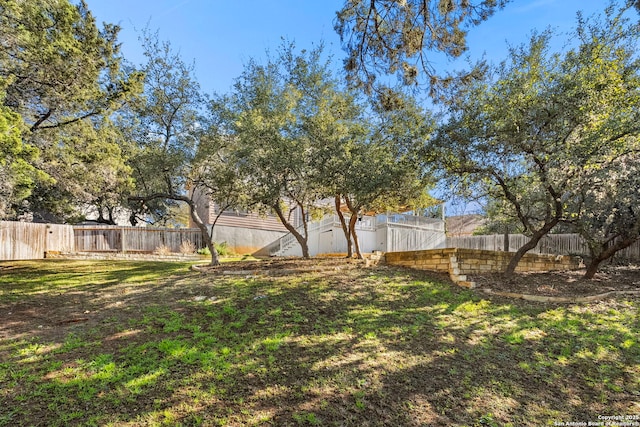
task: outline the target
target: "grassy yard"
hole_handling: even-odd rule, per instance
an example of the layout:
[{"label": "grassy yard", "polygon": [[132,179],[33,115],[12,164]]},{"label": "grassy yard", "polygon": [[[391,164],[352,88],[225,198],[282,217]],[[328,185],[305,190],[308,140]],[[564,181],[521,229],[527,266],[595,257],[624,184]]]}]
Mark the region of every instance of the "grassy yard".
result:
[{"label": "grassy yard", "polygon": [[632,296],[579,305],[552,305],[486,297],[442,283],[422,273],[388,268],[368,269],[347,265],[337,270],[281,276],[215,276],[189,271],[187,263],[46,261],[0,263],[0,416],[0,426],[56,426],[79,425],[146,426],[150,425],[405,426],[522,426],[603,421],[599,416],[640,416],[640,298]]}]

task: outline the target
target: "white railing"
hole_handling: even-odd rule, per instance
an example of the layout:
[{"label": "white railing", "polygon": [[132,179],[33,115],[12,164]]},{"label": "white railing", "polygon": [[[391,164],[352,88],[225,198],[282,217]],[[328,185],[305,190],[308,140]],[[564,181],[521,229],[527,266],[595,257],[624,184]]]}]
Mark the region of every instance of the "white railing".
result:
[{"label": "white railing", "polygon": [[[308,223],[307,228],[309,235],[312,233],[321,233],[336,228],[342,229],[341,228],[340,218],[336,214],[324,216],[322,219]],[[267,250],[270,255],[277,255],[281,254],[288,249],[297,244],[297,240],[291,232],[286,234],[271,244],[267,246]],[[362,230],[375,231],[376,227],[376,218],[366,216],[359,219],[356,223],[356,230]],[[302,234],[304,233],[304,226],[300,226],[295,230]],[[350,216],[345,214],[345,221],[348,223]]]},{"label": "white railing", "polygon": [[444,222],[440,219],[431,218],[420,216],[401,214],[384,214],[376,216],[376,221],[378,225],[384,225],[401,226],[415,228],[425,229],[444,232]]},{"label": "white railing", "polygon": [[[298,243],[296,238],[293,234],[289,232],[274,242],[268,245],[266,249],[270,255],[277,255],[282,253],[294,245]],[[313,232],[322,232],[332,228],[337,224],[339,226],[339,220],[336,215],[322,217],[324,218],[318,221],[313,221],[307,224],[307,230],[309,234]],[[304,227],[302,225],[296,228],[297,232],[304,234]]]}]

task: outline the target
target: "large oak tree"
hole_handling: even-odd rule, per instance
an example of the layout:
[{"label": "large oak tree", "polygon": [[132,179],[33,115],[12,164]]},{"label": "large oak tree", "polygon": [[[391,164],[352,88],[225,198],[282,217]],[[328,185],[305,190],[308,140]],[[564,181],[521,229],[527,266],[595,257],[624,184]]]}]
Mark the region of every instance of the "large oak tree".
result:
[{"label": "large oak tree", "polygon": [[[535,247],[542,237],[560,224],[576,220],[574,200],[587,189],[592,188],[600,170],[616,166],[615,159],[634,151],[640,134],[640,113],[637,107],[640,90],[639,67],[635,49],[638,39],[638,25],[624,19],[624,11],[609,7],[603,19],[579,19],[573,38],[576,44],[564,52],[550,53],[550,36],[548,32],[533,36],[529,45],[512,49],[510,58],[494,69],[494,77],[463,88],[454,95],[447,122],[442,128],[439,139],[440,161],[452,178],[464,184],[478,195],[505,201],[530,239],[512,258],[505,272],[506,276],[512,275],[522,255]],[[596,209],[603,207],[595,204],[589,208]]]}]

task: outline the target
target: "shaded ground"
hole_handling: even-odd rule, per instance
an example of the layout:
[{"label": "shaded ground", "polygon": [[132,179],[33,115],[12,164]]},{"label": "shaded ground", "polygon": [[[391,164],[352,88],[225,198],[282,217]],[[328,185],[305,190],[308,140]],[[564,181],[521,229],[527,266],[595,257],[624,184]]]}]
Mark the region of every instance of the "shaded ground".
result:
[{"label": "shaded ground", "polygon": [[558,297],[587,296],[605,293],[611,291],[640,291],[640,267],[636,266],[627,267],[609,267],[598,273],[594,279],[588,280],[583,278],[584,270],[551,272],[543,273],[521,273],[509,280],[504,280],[500,274],[473,275],[468,279],[474,281],[479,288],[488,288],[494,291]]},{"label": "shaded ground", "polygon": [[[520,273],[506,281],[501,274],[470,275],[469,280],[474,281],[478,288],[488,288],[494,291],[534,295],[567,297],[596,295],[611,291],[640,291],[640,266],[626,266],[605,267],[591,280],[583,279],[584,269],[571,271],[559,271],[543,273]],[[231,274],[264,274],[271,275],[292,274],[305,272],[338,271],[345,268],[364,268],[364,262],[359,260],[347,260],[340,258],[318,259],[307,260],[296,258],[275,258],[258,261],[236,262],[229,264],[224,264],[214,267],[203,267],[202,270],[208,273]],[[431,277],[447,282],[449,277],[444,274],[429,273]]]},{"label": "shaded ground", "polygon": [[[388,267],[365,268],[363,263],[339,260],[278,260],[256,263],[245,262],[223,265],[206,274],[188,270],[188,264],[60,261],[0,263],[0,417],[0,426],[39,426],[96,425],[131,426],[163,425],[294,426],[498,426],[551,425],[561,422],[598,422],[598,416],[637,416],[640,412],[640,296],[622,296],[588,304],[543,304],[492,297],[453,286],[445,276]],[[511,286],[529,286],[540,293],[546,285],[558,290],[562,283],[579,283],[571,273],[519,276]],[[601,276],[601,286],[637,286],[637,269]],[[488,287],[497,288],[500,278],[485,276]],[[246,273],[250,270],[279,271],[275,275]],[[222,275],[214,272],[234,271],[240,274]]]}]

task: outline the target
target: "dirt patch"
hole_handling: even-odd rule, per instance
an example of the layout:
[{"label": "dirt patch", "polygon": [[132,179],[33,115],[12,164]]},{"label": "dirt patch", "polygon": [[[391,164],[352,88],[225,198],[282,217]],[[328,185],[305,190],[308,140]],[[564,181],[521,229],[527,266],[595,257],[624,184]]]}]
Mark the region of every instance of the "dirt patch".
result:
[{"label": "dirt patch", "polygon": [[364,267],[365,263],[364,260],[337,258],[315,258],[311,259],[289,258],[270,258],[268,259],[253,261],[241,261],[229,263],[223,263],[217,266],[203,265],[193,266],[196,270],[204,273],[223,274],[265,274],[274,275],[293,274],[307,272],[332,271],[338,271],[345,268]]},{"label": "dirt patch", "polygon": [[524,294],[529,295],[555,297],[582,297],[601,294],[614,291],[622,292],[635,291],[640,291],[640,266],[627,266],[623,267],[612,267],[597,273],[594,279],[590,280],[584,279],[584,270],[546,272],[542,273],[520,273],[507,280],[500,274],[472,275],[469,280],[474,281],[479,290],[488,289],[496,292]]}]

